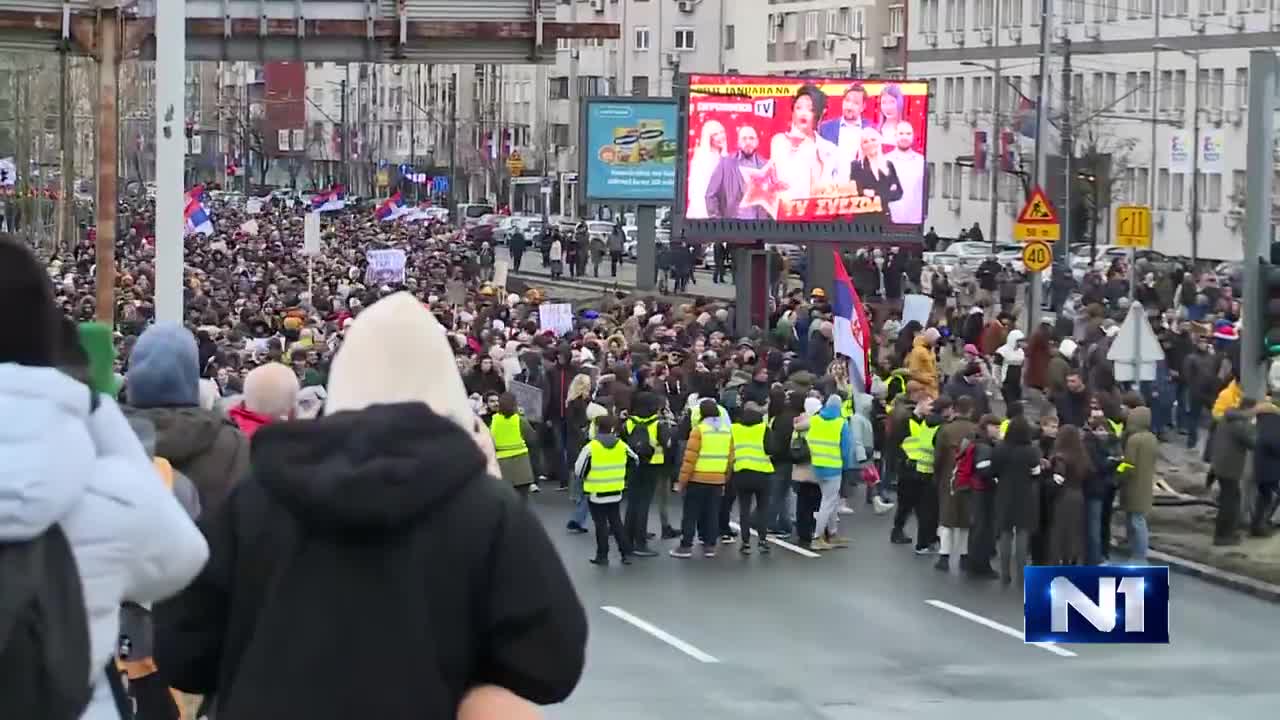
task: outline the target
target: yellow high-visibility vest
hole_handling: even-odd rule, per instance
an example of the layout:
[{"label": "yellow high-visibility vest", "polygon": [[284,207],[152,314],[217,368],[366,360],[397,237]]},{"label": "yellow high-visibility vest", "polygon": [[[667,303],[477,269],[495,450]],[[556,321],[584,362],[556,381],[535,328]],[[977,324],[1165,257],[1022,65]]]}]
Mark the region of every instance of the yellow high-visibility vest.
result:
[{"label": "yellow high-visibility vest", "polygon": [[925,422],[912,418],[909,422],[909,435],[903,443],[902,448],[908,460],[915,465],[917,472],[924,474],[932,474],[934,469],[934,439],[939,426],[930,426]]},{"label": "yellow high-visibility vest", "polygon": [[708,423],[700,423],[698,427],[701,438],[701,444],[698,458],[694,469],[695,473],[712,473],[721,474],[727,472],[729,456],[733,447],[733,436],[731,431],[722,424],[719,428]]},{"label": "yellow high-visibility vest", "polygon": [[844,465],[841,445],[843,430],[847,422],[842,418],[828,420],[816,414],[810,420],[810,429],[807,436],[807,442],[809,447],[812,466],[820,468],[832,468],[841,469]]},{"label": "yellow high-visibility vest", "polygon": [[637,424],[644,423],[648,423],[647,428],[650,443],[654,450],[654,454],[647,464],[652,465],[661,465],[665,463],[665,459],[664,452],[659,440],[658,429],[658,423],[655,415],[646,417],[629,417],[626,422],[626,426],[628,435],[633,431]]},{"label": "yellow high-visibility vest", "polygon": [[764,442],[766,427],[764,423],[759,423],[750,426],[734,423],[732,428],[734,463],[734,471],[750,470],[765,473],[772,473],[774,469],[773,465],[765,451]]},{"label": "yellow high-visibility vest", "polygon": [[844,401],[842,405],[841,412],[842,417],[847,420],[853,417],[854,411],[853,400],[851,398]]},{"label": "yellow high-visibility vest", "polygon": [[[701,424],[702,417],[700,404],[695,404],[691,410],[691,426],[695,427]],[[718,415],[727,422],[728,420],[728,411],[717,403]]]},{"label": "yellow high-visibility vest", "polygon": [[1010,424],[1010,419],[1005,419],[1000,423],[999,430],[999,435],[1002,440],[1005,436]]},{"label": "yellow high-visibility vest", "polygon": [[1120,421],[1115,421],[1110,419],[1106,419],[1113,433],[1118,437],[1123,437],[1124,423]]},{"label": "yellow high-visibility vest", "polygon": [[[890,398],[886,405],[886,411],[891,414],[898,398],[903,396],[906,390],[907,380],[905,370],[897,370],[889,376],[886,382],[886,397]],[[895,382],[898,386],[897,392],[894,392],[894,388]]]},{"label": "yellow high-visibility vest", "polygon": [[494,441],[497,459],[504,459],[518,457],[529,453],[528,447],[523,437],[521,426],[522,420],[519,414],[508,417],[501,414],[497,414],[492,417],[490,429]]},{"label": "yellow high-visibility vest", "polygon": [[628,457],[626,445],[619,441],[610,448],[605,446],[598,440],[592,440],[590,444],[591,453],[590,466],[587,476],[583,484],[583,493],[594,494],[620,492],[625,489],[626,467]]}]

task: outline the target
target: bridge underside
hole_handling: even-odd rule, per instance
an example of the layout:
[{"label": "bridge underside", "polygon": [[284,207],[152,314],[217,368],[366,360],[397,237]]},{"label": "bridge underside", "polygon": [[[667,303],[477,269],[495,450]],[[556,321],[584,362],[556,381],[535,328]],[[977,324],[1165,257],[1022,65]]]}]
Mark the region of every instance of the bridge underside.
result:
[{"label": "bridge underside", "polygon": [[[531,20],[455,21],[387,19],[222,19],[192,18],[186,19],[186,59],[193,61],[287,61],[454,63],[518,63],[552,61],[558,39],[617,39],[620,31],[616,23],[566,23]],[[61,13],[0,10],[0,50],[55,52],[65,47],[72,53],[97,57],[96,13],[74,13],[65,18]],[[142,59],[155,59],[154,23],[153,18],[121,16],[121,48],[127,56]]]}]

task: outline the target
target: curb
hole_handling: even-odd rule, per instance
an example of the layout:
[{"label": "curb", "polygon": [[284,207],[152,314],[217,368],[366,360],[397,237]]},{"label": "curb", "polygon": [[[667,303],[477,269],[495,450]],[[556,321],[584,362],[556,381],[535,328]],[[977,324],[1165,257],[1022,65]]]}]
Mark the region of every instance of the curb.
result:
[{"label": "curb", "polygon": [[1210,583],[1250,595],[1267,601],[1280,603],[1280,586],[1221,569],[1154,549],[1149,549],[1148,558],[1165,563],[1175,572],[1184,575],[1192,576]]}]

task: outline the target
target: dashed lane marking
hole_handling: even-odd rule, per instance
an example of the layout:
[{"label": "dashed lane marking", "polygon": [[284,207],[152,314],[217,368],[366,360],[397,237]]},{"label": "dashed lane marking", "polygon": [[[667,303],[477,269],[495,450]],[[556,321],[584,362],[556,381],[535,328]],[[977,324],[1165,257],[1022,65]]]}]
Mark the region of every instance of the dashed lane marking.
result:
[{"label": "dashed lane marking", "polygon": [[645,620],[634,615],[621,608],[614,606],[602,606],[601,609],[608,613],[667,644],[701,663],[715,664],[720,662],[717,658],[688,643]]},{"label": "dashed lane marking", "polygon": [[[929,605],[948,612],[1019,640],[1025,642],[1025,634],[1021,631],[964,609],[936,599],[925,600]],[[1042,642],[1038,643],[1026,643],[1045,650],[1061,657],[1077,657],[1077,653],[1068,650],[1050,642]]]}]

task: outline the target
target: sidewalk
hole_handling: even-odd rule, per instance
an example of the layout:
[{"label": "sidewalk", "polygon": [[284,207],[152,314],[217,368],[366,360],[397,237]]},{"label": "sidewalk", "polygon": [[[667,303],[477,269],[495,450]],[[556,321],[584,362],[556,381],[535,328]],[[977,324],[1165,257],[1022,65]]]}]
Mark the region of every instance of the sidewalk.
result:
[{"label": "sidewalk", "polygon": [[[1245,534],[1243,542],[1238,546],[1220,547],[1213,545],[1213,526],[1217,511],[1214,506],[1205,505],[1155,506],[1148,519],[1151,536],[1151,560],[1168,564],[1177,571],[1280,603],[1280,532],[1269,538],[1252,538]],[[1195,497],[1213,500],[1212,494],[1205,489],[1204,481],[1208,468],[1199,458],[1199,454],[1174,442],[1162,444],[1157,473],[1175,490]]]},{"label": "sidewalk", "polygon": [[[628,259],[620,266],[617,278],[610,276],[608,259],[602,264],[600,277],[594,277],[589,263],[586,276],[575,278],[566,275],[555,281],[551,280],[549,269],[542,267],[540,254],[526,251],[520,272],[510,271],[511,276],[546,285],[571,288],[619,290],[635,292],[636,264]],[[697,270],[687,292],[681,294],[667,293],[669,297],[687,297],[700,296],[723,300],[733,300],[735,291],[734,284],[728,283],[712,284],[710,270]],[[495,257],[501,261],[511,262],[506,247],[499,246]],[[652,294],[657,295],[656,289]]]}]

